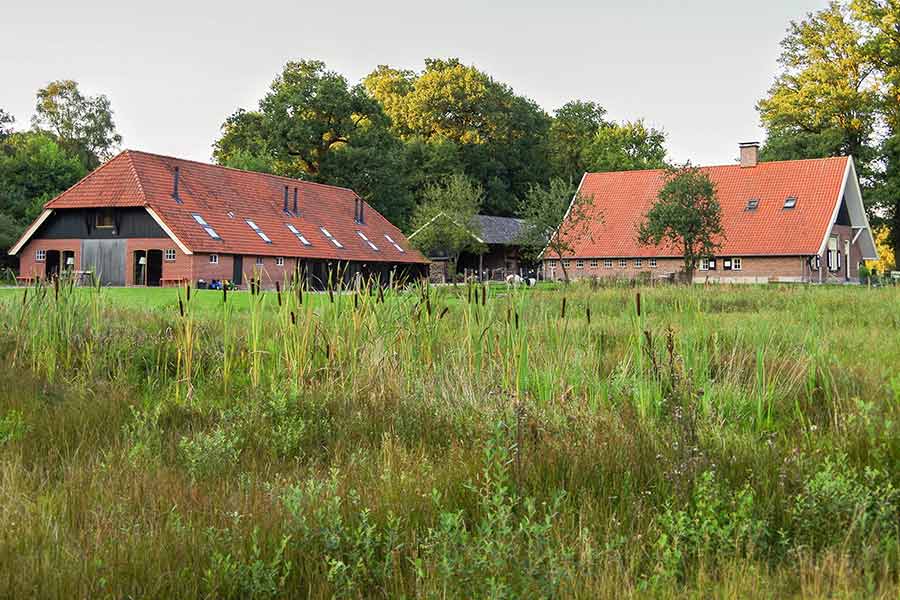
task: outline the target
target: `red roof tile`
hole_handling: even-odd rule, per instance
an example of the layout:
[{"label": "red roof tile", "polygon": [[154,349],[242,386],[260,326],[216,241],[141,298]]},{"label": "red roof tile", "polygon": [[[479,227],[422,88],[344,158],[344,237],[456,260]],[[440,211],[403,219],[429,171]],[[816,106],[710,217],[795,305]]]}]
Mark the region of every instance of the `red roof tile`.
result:
[{"label": "red roof tile", "polygon": [[[832,158],[758,163],[756,167],[716,166],[703,168],[715,185],[722,210],[722,221],[726,239],[718,255],[816,255],[828,230],[841,190],[849,160],[845,157]],[[664,181],[663,170],[634,171],[586,174],[580,188],[582,194],[593,198],[592,207],[588,210],[591,220],[590,234],[574,241],[574,257],[657,257],[678,256],[676,251],[663,247],[643,247],[636,242],[637,228],[656,199]],[[797,198],[796,208],[784,210],[784,201],[789,195]],[[759,199],[758,209],[752,211],[746,210],[749,199]]]},{"label": "red roof tile", "polygon": [[[206,252],[404,263],[421,263],[428,262],[409,243],[401,232],[379,213],[364,203],[364,225],[354,222],[356,193],[348,189],[135,151],[127,150],[103,165],[74,186],[46,204],[48,209],[85,208],[112,206],[145,206],[151,208],[182,243],[194,252]],[[293,207],[294,187],[298,188],[299,217],[288,215],[283,210],[284,186],[289,186],[289,208]],[[221,236],[221,240],[213,240],[191,215],[198,214]],[[288,228],[288,224],[294,225],[313,245],[305,247]],[[174,168],[179,167],[179,203],[173,198]],[[272,241],[266,244],[247,223],[251,219]],[[340,250],[320,231],[323,226],[345,247]],[[379,250],[374,250],[357,234],[362,231]],[[385,236],[389,236],[405,251],[400,253]]]}]

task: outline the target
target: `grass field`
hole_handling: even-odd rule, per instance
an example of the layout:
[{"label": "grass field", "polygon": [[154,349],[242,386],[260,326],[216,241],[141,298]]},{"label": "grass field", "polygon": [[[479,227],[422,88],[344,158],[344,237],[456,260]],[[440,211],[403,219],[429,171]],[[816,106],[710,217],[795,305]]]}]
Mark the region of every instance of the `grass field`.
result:
[{"label": "grass field", "polygon": [[361,293],[248,295],[176,290],[0,289],[0,598],[342,598],[899,597],[900,582],[900,289],[847,287],[596,287],[580,284],[558,289],[451,288]]}]

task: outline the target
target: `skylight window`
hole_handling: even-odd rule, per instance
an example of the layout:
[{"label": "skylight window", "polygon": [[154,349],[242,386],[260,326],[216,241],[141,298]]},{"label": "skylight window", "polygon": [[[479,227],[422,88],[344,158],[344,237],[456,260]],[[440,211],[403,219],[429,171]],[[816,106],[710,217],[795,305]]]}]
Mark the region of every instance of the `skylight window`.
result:
[{"label": "skylight window", "polygon": [[246,223],[250,226],[265,243],[270,244],[272,243],[271,239],[261,230],[255,222],[249,219],[245,219]]},{"label": "skylight window", "polygon": [[749,200],[748,200],[746,208],[746,210],[751,211],[752,211],[756,210],[759,206],[759,199],[754,198]]},{"label": "skylight window", "polygon": [[306,237],[292,224],[287,224],[287,228],[294,234],[303,245],[308,246],[312,245]]},{"label": "skylight window", "polygon": [[405,250],[391,238],[388,234],[384,234],[384,236],[388,242],[392,244],[400,253],[405,253]]},{"label": "skylight window", "polygon": [[792,209],[796,207],[797,203],[797,198],[792,196],[790,196],[785,199],[783,207],[785,209]]},{"label": "skylight window", "polygon": [[217,240],[221,240],[221,238],[218,234],[204,219],[201,215],[192,212],[192,216],[197,223],[202,227],[211,238]]},{"label": "skylight window", "polygon": [[374,251],[379,251],[378,247],[371,241],[369,240],[365,234],[361,231],[357,230],[357,233],[361,239],[365,241],[371,248]]},{"label": "skylight window", "polygon": [[320,229],[323,234],[327,238],[338,248],[345,248],[325,227],[320,227]]}]

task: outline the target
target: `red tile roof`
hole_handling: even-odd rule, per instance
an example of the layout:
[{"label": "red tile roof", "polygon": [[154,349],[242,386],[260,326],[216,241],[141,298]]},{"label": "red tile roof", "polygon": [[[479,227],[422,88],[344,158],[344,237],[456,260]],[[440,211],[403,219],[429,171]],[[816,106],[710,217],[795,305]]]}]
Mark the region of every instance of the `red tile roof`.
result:
[{"label": "red tile roof", "polygon": [[[77,184],[46,204],[47,209],[142,206],[152,209],[183,244],[193,252],[279,256],[398,263],[423,263],[427,260],[412,247],[401,232],[374,209],[364,203],[364,224],[355,223],[355,192],[348,189],[130,150],[126,150],[90,174]],[[293,207],[294,187],[298,188],[299,217],[288,215],[283,210],[284,186],[289,186],[289,208]],[[221,236],[221,240],[213,240],[191,215],[198,214]],[[251,219],[272,240],[271,244],[265,243],[247,223]],[[307,247],[287,228],[290,223],[313,244]],[[179,204],[173,197],[175,167],[179,168]],[[345,247],[339,250],[319,228],[324,227]],[[379,250],[374,250],[357,234],[362,231]],[[395,241],[405,252],[398,251],[385,235]]]},{"label": "red tile roof", "polygon": [[[703,167],[716,186],[717,196],[722,208],[722,222],[726,239],[718,254],[743,256],[762,255],[816,255],[831,223],[848,166],[847,157],[758,163],[755,167],[742,168],[738,165]],[[573,241],[574,257],[660,257],[679,256],[675,250],[665,247],[643,247],[636,242],[637,228],[656,199],[664,181],[664,171],[660,170],[635,171],[586,174],[580,188],[582,194],[593,198],[592,207],[588,210],[591,220],[590,234]],[[784,201],[789,195],[797,198],[796,208],[784,210]],[[757,210],[747,211],[749,199],[759,199]]]}]

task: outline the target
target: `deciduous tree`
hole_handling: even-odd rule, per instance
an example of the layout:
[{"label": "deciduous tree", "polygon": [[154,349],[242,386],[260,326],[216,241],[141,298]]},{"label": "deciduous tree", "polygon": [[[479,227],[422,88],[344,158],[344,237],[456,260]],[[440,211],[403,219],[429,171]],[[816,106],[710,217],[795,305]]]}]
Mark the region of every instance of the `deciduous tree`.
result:
[{"label": "deciduous tree", "polygon": [[71,80],[61,80],[52,82],[37,92],[37,104],[32,122],[35,129],[53,134],[65,150],[80,160],[87,170],[92,170],[110,158],[116,151],[123,138],[116,132],[110,101],[105,95],[85,96],[81,93],[76,82]]},{"label": "deciduous tree", "polygon": [[641,245],[668,247],[677,251],[683,256],[683,269],[689,282],[693,280],[693,275],[698,259],[712,256],[725,239],[721,219],[721,208],[716,195],[715,186],[706,173],[689,164],[667,169],[666,180],[659,193],[658,198],[639,226],[637,238]]},{"label": "deciduous tree", "polygon": [[568,272],[562,259],[567,256],[571,256],[577,243],[589,238],[592,223],[601,222],[603,217],[594,207],[592,197],[587,197],[576,191],[572,183],[555,177],[547,186],[533,186],[528,192],[522,202],[520,211],[525,223],[521,238],[521,243],[527,255],[538,257],[542,252],[545,259],[554,257],[560,260],[565,283],[569,281]]},{"label": "deciduous tree", "polygon": [[664,132],[647,126],[641,120],[619,124],[611,123],[599,128],[584,151],[586,171],[603,172],[661,168],[665,166],[666,153]]},{"label": "deciduous tree", "polygon": [[461,174],[456,174],[448,177],[445,181],[427,186],[424,192],[422,201],[416,209],[412,221],[414,230],[408,239],[426,254],[438,250],[447,253],[451,269],[451,275],[455,273],[460,254],[465,251],[476,253],[482,252],[486,247],[480,240],[480,232],[475,218],[481,208],[484,192],[479,184]]}]

